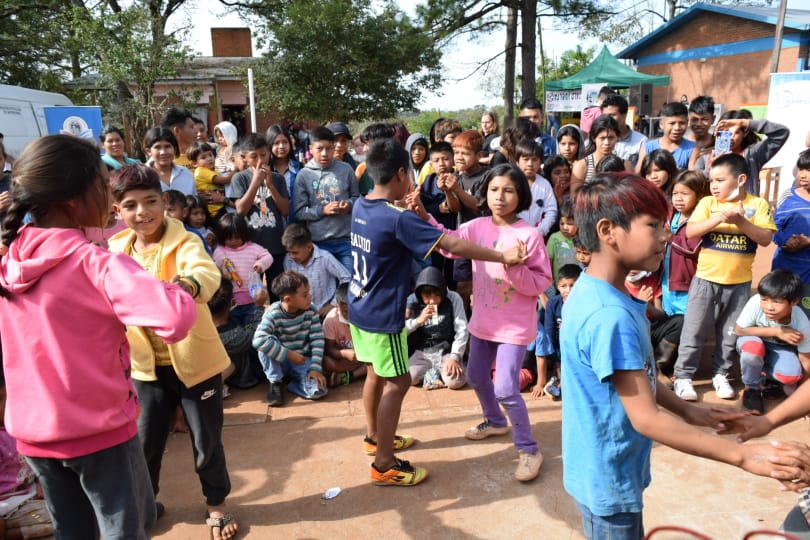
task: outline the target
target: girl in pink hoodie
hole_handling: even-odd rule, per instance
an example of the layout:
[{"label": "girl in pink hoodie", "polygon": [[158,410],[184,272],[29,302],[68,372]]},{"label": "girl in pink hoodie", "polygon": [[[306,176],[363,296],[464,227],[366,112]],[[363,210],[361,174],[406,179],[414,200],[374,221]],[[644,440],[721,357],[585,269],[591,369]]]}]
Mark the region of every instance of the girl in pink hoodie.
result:
[{"label": "girl in pink hoodie", "polygon": [[57,537],[88,538],[147,538],[146,531],[155,521],[157,511],[142,450],[137,438],[138,402],[130,378],[130,359],[125,325],[148,326],[167,343],[183,339],[196,319],[195,301],[180,286],[155,280],[127,255],[110,253],[88,241],[83,232],[84,227],[103,227],[108,218],[111,201],[107,170],[92,143],[73,136],[51,135],[32,142],[15,163],[10,205],[4,217],[0,266],[0,326],[8,397],[4,424],[41,481]]}]

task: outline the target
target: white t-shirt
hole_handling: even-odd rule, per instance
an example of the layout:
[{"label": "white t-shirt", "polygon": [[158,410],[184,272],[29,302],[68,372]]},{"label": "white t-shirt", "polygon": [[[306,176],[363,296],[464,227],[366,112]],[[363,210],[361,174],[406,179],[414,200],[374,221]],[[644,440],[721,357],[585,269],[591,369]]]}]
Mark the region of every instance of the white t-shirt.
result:
[{"label": "white t-shirt", "polygon": [[[791,321],[787,324],[781,324],[775,321],[769,320],[761,308],[760,295],[758,294],[750,298],[741,312],[737,320],[736,324],[742,328],[757,327],[769,328],[790,327],[802,333],[804,337],[797,347],[799,353],[810,353],[810,321],[801,309],[797,306],[793,306],[791,314]],[[761,338],[767,342],[775,344],[785,345],[785,342],[777,338]]]}]

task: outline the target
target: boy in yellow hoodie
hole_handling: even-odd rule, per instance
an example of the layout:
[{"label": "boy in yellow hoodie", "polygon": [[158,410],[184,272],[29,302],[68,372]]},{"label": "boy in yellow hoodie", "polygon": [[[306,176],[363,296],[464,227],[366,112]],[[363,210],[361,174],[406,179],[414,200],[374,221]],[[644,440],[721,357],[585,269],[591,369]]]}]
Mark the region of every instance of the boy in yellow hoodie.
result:
[{"label": "boy in yellow hoodie", "polygon": [[[196,469],[206,501],[208,518],[206,522],[216,540],[233,538],[238,528],[236,521],[225,510],[225,500],[231,488],[221,438],[223,420],[221,372],[229,365],[229,359],[219,337],[206,303],[219,286],[221,275],[198,237],[186,231],[181,222],[164,216],[166,200],[156,171],[140,164],[118,170],[111,180],[115,209],[129,228],[109,239],[109,250],[128,254],[157,279],[176,283],[187,290],[197,302],[197,321],[185,339],[168,345],[146,327],[131,327],[126,330],[131,350],[132,376],[141,406],[138,428],[155,496],[158,492],[161,462],[176,408],[182,407],[191,435]],[[162,513],[162,505],[158,502],[158,514]]]}]

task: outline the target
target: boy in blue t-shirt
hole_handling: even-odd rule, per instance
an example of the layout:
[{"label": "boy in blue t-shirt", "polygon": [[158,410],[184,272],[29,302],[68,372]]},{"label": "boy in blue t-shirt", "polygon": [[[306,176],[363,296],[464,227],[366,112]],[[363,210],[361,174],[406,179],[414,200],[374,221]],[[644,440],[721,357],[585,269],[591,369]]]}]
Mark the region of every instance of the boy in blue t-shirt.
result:
[{"label": "boy in blue t-shirt", "polygon": [[586,538],[643,538],[642,495],[650,480],[650,455],[653,440],[688,453],[739,466],[752,473],[784,480],[804,474],[799,467],[778,466],[777,462],[802,463],[800,446],[793,443],[743,445],[696,429],[660,410],[658,404],[694,425],[723,428],[722,420],[736,419],[739,413],[717,414],[680,400],[665,384],[657,383],[645,303],[632,297],[625,288],[625,278],[631,269],[654,271],[661,265],[669,234],[665,226],[669,205],[663,193],[640,176],[617,177],[603,174],[581,188],[575,201],[575,217],[583,245],[593,253],[588,271],[579,277],[561,311],[565,322],[560,331],[563,381],[577,381],[567,385],[562,410],[562,451],[565,489],[580,506]]},{"label": "boy in blue t-shirt", "polygon": [[[430,218],[419,202],[418,192],[410,193],[409,155],[395,139],[376,140],[369,148],[366,159],[367,171],[375,183],[374,189],[364,198],[358,199],[352,210],[351,235],[353,274],[349,290],[349,316],[351,334],[357,358],[369,364],[363,395],[373,397],[366,405],[367,433],[363,443],[366,454],[375,456],[371,469],[371,480],[378,485],[412,486],[421,482],[428,476],[426,470],[394,457],[393,452],[412,446],[414,437],[395,435],[403,399],[410,386],[405,311],[410,282],[411,262],[414,257],[426,259],[437,247],[463,257],[520,265],[527,257],[525,246],[519,246],[502,253],[450,236],[425,221]],[[404,200],[416,213],[394,205],[397,200]]]}]

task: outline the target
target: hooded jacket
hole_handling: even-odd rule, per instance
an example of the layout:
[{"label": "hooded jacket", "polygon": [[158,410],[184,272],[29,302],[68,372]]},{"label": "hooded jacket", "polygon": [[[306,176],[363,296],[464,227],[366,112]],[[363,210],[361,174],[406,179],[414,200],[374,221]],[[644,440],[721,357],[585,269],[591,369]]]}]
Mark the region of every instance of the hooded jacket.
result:
[{"label": "hooded jacket", "polygon": [[357,179],[351,167],[342,161],[332,160],[327,167],[323,167],[313,158],[298,173],[294,187],[294,215],[296,220],[305,222],[310,230],[314,242],[349,238],[351,227],[351,211],[346,214],[324,215],[323,208],[326,203],[336,201],[347,201],[351,208],[360,195]]},{"label": "hooded jacket", "polygon": [[[466,348],[469,335],[467,328],[467,320],[462,299],[458,293],[448,290],[441,270],[433,266],[429,266],[420,272],[416,279],[415,291],[407,298],[407,307],[410,311],[410,316],[406,323],[408,335],[409,354],[413,354],[417,350],[421,350],[442,345],[442,354],[453,354],[457,360],[461,360]],[[420,294],[420,289],[426,285],[442,291],[442,301],[439,305],[435,316],[430,318],[421,326],[417,320],[426,305]]]},{"label": "hooded jacket", "polygon": [[[230,361],[220,339],[206,303],[218,288],[221,280],[221,273],[205,250],[202,242],[194,233],[187,232],[180,221],[170,218],[164,218],[166,223],[158,279],[169,282],[176,275],[189,277],[199,286],[199,293],[195,296],[196,306],[196,322],[187,337],[175,343],[167,344],[172,365],[180,381],[189,388],[223,371],[228,366]],[[155,369],[155,353],[143,328],[139,325],[128,325],[127,335],[131,349],[133,371],[131,376],[138,381],[157,381]],[[135,232],[129,229],[117,234],[109,240],[109,249],[114,252],[127,252],[135,239]]]},{"label": "hooded jacket", "polygon": [[[430,163],[429,154],[429,148],[430,146],[426,137],[420,133],[413,133],[408,138],[406,142],[405,149],[408,153],[410,166],[413,169],[414,179],[419,178],[424,167]],[[411,151],[413,147],[418,141],[425,149],[425,156],[421,165],[417,166],[414,164],[411,155]]]},{"label": "hooded jacket", "polygon": [[168,343],[177,342],[186,335],[196,319],[193,299],[177,285],[158,282],[129,257],[111,253],[89,242],[78,229],[39,228],[24,226],[0,263],[0,284],[9,294],[0,300],[0,322],[8,399],[5,416],[7,430],[16,439],[19,452],[26,456],[64,459],[86,455],[123,443],[136,435],[137,399],[130,378],[130,352],[124,325],[147,326]]}]

